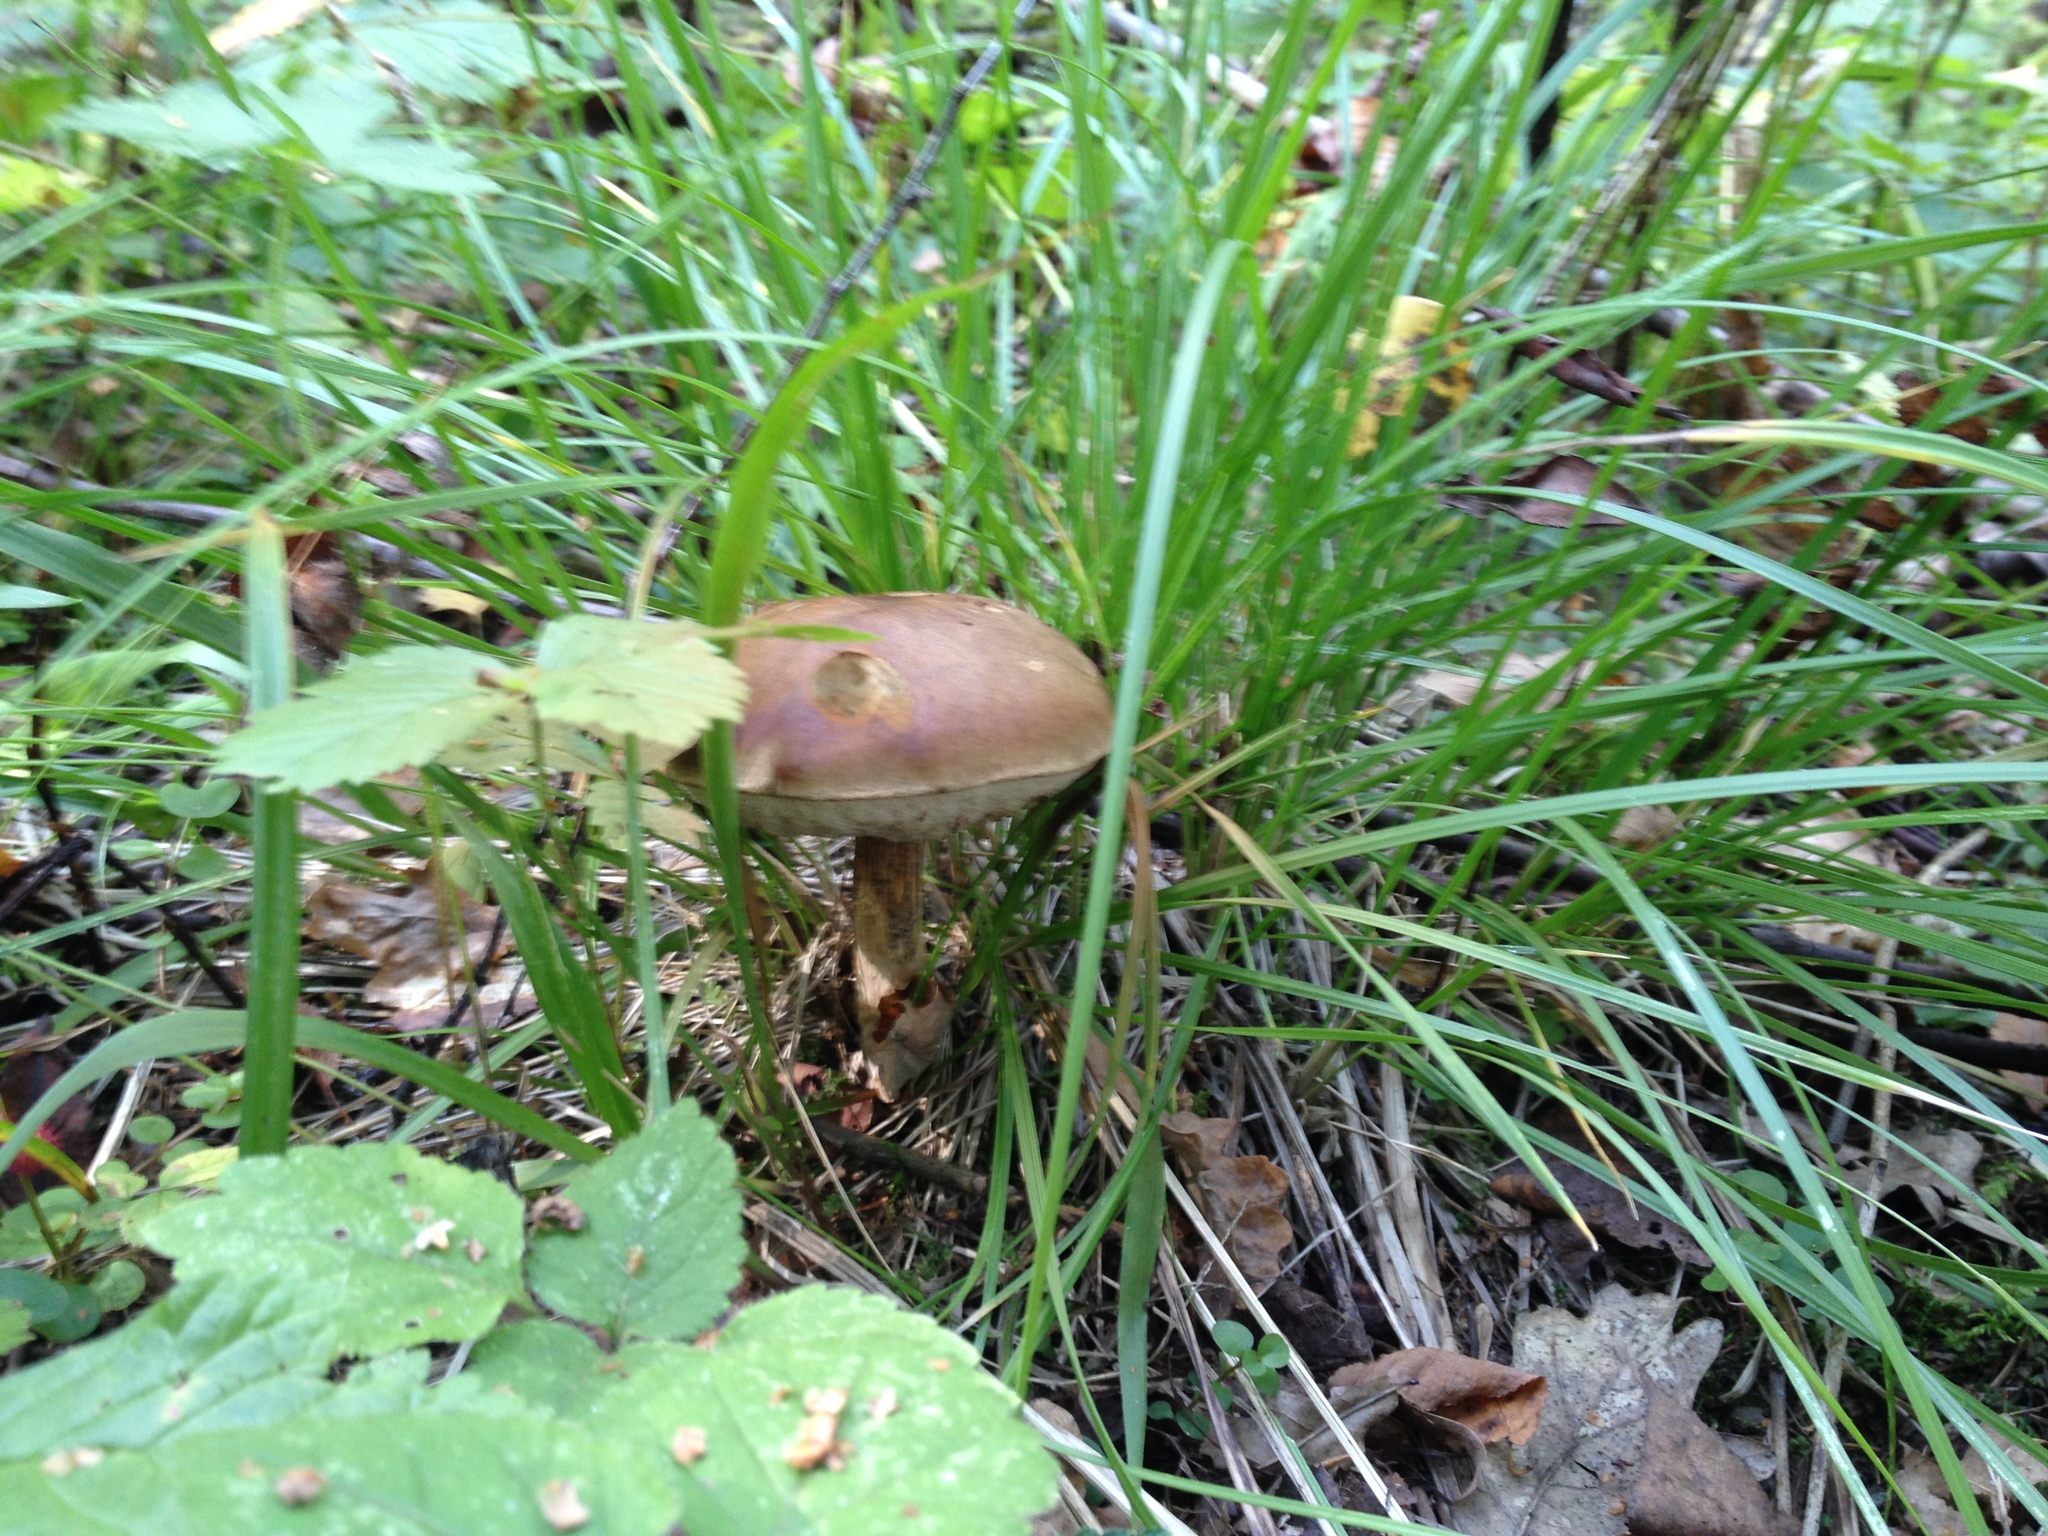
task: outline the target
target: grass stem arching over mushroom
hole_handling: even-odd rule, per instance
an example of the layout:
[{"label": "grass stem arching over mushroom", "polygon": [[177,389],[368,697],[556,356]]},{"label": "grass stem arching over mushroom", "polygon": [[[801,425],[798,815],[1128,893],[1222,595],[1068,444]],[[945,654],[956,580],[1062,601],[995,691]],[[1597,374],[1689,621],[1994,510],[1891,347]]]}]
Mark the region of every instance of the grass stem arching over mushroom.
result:
[{"label": "grass stem arching over mushroom", "polygon": [[749,682],[749,704],[734,736],[741,821],[773,836],[854,836],[855,991],[861,1046],[888,1096],[944,1054],[951,1004],[942,994],[914,995],[924,967],[923,844],[1021,809],[1070,785],[1106,753],[1113,714],[1100,673],[1075,645],[1024,611],[986,597],[938,593],[821,596],[768,605],[751,616],[755,626],[826,626],[871,635],[871,641],[837,643],[753,635],[739,641],[734,658]]}]

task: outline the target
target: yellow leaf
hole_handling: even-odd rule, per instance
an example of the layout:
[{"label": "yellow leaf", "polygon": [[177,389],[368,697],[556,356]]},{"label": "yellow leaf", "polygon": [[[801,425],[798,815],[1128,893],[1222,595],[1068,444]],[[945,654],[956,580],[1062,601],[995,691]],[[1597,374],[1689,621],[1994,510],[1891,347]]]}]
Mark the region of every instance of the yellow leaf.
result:
[{"label": "yellow leaf", "polygon": [[[1409,410],[1416,381],[1442,316],[1442,304],[1416,296],[1404,295],[1396,297],[1380,342],[1378,361],[1369,379],[1366,407],[1354,421],[1348,451],[1355,458],[1377,444],[1380,418],[1401,416]],[[1463,405],[1471,395],[1472,383],[1464,346],[1453,342],[1442,345],[1443,365],[1423,378],[1425,419],[1434,420]]]}]

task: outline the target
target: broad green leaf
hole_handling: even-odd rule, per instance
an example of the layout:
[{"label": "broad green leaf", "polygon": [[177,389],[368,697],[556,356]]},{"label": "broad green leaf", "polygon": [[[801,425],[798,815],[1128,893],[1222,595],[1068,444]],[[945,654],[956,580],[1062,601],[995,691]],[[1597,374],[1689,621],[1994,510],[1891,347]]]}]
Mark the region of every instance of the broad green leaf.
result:
[{"label": "broad green leaf", "polygon": [[534,1238],[527,1275],[535,1295],[556,1312],[609,1330],[614,1337],[687,1338],[709,1325],[724,1307],[745,1251],[741,1237],[735,1161],[712,1123],[686,1101],[657,1118],[595,1166],[570,1181],[562,1192],[582,1210],[587,1221],[581,1232],[547,1231]]},{"label": "broad green leaf", "polygon": [[358,178],[396,190],[462,195],[486,194],[496,190],[496,184],[476,170],[472,157],[449,146],[374,131],[396,113],[396,104],[379,82],[324,79],[305,83],[289,94],[273,94],[272,98],[306,138],[327,168],[342,178]]},{"label": "broad green leaf", "polygon": [[549,1536],[571,1528],[583,1536],[661,1536],[673,1529],[676,1494],[644,1459],[549,1417],[494,1411],[470,1397],[463,1408],[346,1415],[338,1393],[332,1414],[308,1414],[271,1426],[183,1436],[145,1451],[115,1451],[80,1465],[63,1458],[0,1467],[0,1502],[9,1536],[271,1536],[283,1531],[332,1536],[438,1536],[488,1532],[492,1536]]},{"label": "broad green leaf", "polygon": [[10,1301],[22,1307],[32,1328],[39,1328],[57,1318],[64,1309],[67,1299],[64,1285],[34,1270],[0,1270],[0,1301]]},{"label": "broad green leaf", "polygon": [[381,774],[426,763],[467,736],[482,729],[505,704],[505,694],[479,681],[493,667],[488,657],[451,647],[399,646],[359,660],[310,688],[300,700],[261,712],[248,727],[228,739],[219,750],[219,771],[272,781],[280,788],[308,791],[371,780]]},{"label": "broad green leaf", "polygon": [[220,85],[210,81],[190,81],[173,86],[153,99],[137,97],[91,101],[65,112],[57,121],[60,127],[106,135],[144,148],[220,166],[231,165],[244,154],[283,139],[286,129],[267,113],[255,115],[230,99]]},{"label": "broad green leaf", "polygon": [[180,1285],[123,1327],[0,1379],[0,1460],[40,1456],[69,1445],[145,1447],[163,1437],[212,1427],[268,1423],[327,1394],[326,1369],[342,1352],[342,1320],[335,1293],[285,1288],[225,1275]]},{"label": "broad green leaf", "polygon": [[518,1296],[523,1216],[515,1196],[491,1176],[423,1157],[409,1146],[361,1143],[347,1148],[299,1147],[283,1157],[240,1160],[221,1174],[219,1197],[192,1199],[148,1221],[141,1234],[147,1245],[176,1259],[179,1282],[221,1273],[270,1277],[276,1284],[335,1290],[349,1301],[343,1341],[351,1353],[366,1355],[429,1342],[474,1339],[489,1330],[506,1303]]},{"label": "broad green leaf", "polygon": [[560,1321],[533,1319],[509,1324],[493,1330],[474,1346],[464,1376],[480,1382],[486,1391],[502,1387],[530,1404],[552,1411],[565,1413],[589,1397],[604,1379],[597,1373],[608,1359],[584,1330]]},{"label": "broad green leaf", "polygon": [[177,780],[169,781],[158,789],[158,802],[168,814],[186,819],[205,820],[222,814],[234,806],[241,794],[241,786],[223,778],[214,778],[199,786],[189,786]]},{"label": "broad green leaf", "polygon": [[544,626],[535,655],[540,670],[529,685],[536,709],[543,718],[573,725],[615,738],[631,734],[678,749],[692,745],[714,721],[738,719],[745,708],[746,686],[742,674],[694,626],[573,615]]},{"label": "broad green leaf", "polygon": [[[617,1359],[621,1380],[584,1421],[614,1443],[666,1456],[681,1427],[703,1431],[704,1454],[683,1475],[683,1526],[695,1536],[748,1536],[761,1531],[857,1536],[880,1530],[912,1536],[1021,1536],[1056,1497],[1053,1461],[1019,1416],[1016,1397],[980,1368],[975,1353],[950,1332],[879,1297],[844,1289],[808,1285],[743,1310],[708,1350],[665,1345],[628,1347]],[[837,1462],[800,1470],[787,1459],[805,1417],[805,1394],[832,1389],[847,1396],[837,1427]]]},{"label": "broad green leaf", "polygon": [[34,1335],[28,1310],[21,1302],[0,1297],[0,1352],[10,1351],[29,1340]]},{"label": "broad green leaf", "polygon": [[164,1116],[151,1114],[138,1116],[130,1124],[128,1134],[130,1140],[141,1146],[154,1147],[169,1141],[176,1132],[174,1123]]},{"label": "broad green leaf", "polygon": [[[638,786],[642,827],[647,834],[678,844],[690,844],[704,832],[704,824],[688,806],[676,803],[654,786],[643,783]],[[593,780],[584,798],[592,826],[609,844],[623,847],[627,832],[627,789],[624,781],[613,776]]]}]

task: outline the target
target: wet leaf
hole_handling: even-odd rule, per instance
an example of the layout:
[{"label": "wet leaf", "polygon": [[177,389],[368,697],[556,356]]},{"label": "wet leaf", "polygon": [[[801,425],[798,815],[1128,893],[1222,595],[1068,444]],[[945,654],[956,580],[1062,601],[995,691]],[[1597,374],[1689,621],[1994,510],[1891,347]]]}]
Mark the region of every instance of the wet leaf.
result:
[{"label": "wet leaf", "polygon": [[615,1337],[689,1338],[714,1320],[725,1305],[745,1251],[739,1232],[740,1199],[733,1156],[710,1121],[687,1100],[664,1113],[566,1186],[565,1195],[586,1218],[580,1230],[538,1230],[528,1263],[528,1279],[537,1297],[557,1312],[606,1329]]},{"label": "wet leaf", "polygon": [[[400,1144],[362,1144],[344,1148],[296,1147],[283,1157],[239,1161],[222,1174],[219,1197],[184,1201],[143,1225],[142,1241],[175,1259],[180,1284],[224,1272],[312,1290],[333,1289],[351,1298],[343,1338],[352,1353],[369,1354],[428,1342],[474,1339],[489,1329],[506,1303],[521,1294],[518,1266],[522,1214],[516,1196],[492,1177],[427,1158]],[[441,1220],[452,1221],[450,1248],[416,1247],[419,1234]],[[463,1246],[472,1236],[483,1243],[487,1257],[472,1263]]]}]

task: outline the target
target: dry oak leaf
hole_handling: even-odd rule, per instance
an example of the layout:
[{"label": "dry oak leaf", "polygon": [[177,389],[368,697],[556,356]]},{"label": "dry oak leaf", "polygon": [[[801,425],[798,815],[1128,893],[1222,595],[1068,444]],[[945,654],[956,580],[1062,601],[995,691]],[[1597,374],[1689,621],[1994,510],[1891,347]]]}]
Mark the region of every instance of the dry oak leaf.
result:
[{"label": "dry oak leaf", "polygon": [[1691,1399],[1722,1346],[1722,1324],[1705,1318],[1672,1335],[1678,1299],[1659,1295],[1635,1297],[1613,1285],[1600,1291],[1584,1319],[1558,1308],[1539,1308],[1520,1319],[1514,1343],[1514,1367],[1546,1378],[1548,1394],[1537,1430],[1524,1447],[1498,1441],[1487,1449],[1477,1491],[1455,1506],[1452,1524],[1468,1536],[1789,1536],[1797,1524],[1773,1510],[1750,1471],[1691,1410]]},{"label": "dry oak leaf", "polygon": [[1202,1118],[1184,1110],[1161,1117],[1160,1128],[1164,1145],[1175,1157],[1190,1180],[1197,1180],[1208,1167],[1224,1157],[1238,1126],[1238,1121],[1230,1118]]},{"label": "dry oak leaf", "polygon": [[450,933],[442,888],[429,877],[420,877],[402,892],[389,892],[336,879],[322,880],[308,896],[305,936],[375,961],[379,967],[364,989],[364,1001],[401,1010],[451,1006],[450,978],[459,986],[473,968],[506,952],[511,936],[498,921],[498,911],[460,897],[461,935]]},{"label": "dry oak leaf", "polygon": [[1364,1381],[1367,1373],[1396,1386],[1402,1403],[1464,1425],[1486,1444],[1504,1440],[1513,1445],[1526,1445],[1536,1432],[1548,1391],[1545,1378],[1441,1348],[1419,1347],[1395,1352],[1371,1363],[1345,1367],[1331,1376],[1332,1390],[1353,1380]]},{"label": "dry oak leaf", "polygon": [[1280,1256],[1295,1239],[1283,1208],[1290,1186],[1288,1175],[1267,1157],[1254,1156],[1217,1159],[1196,1180],[1205,1213],[1253,1290],[1262,1293],[1281,1273]]}]

